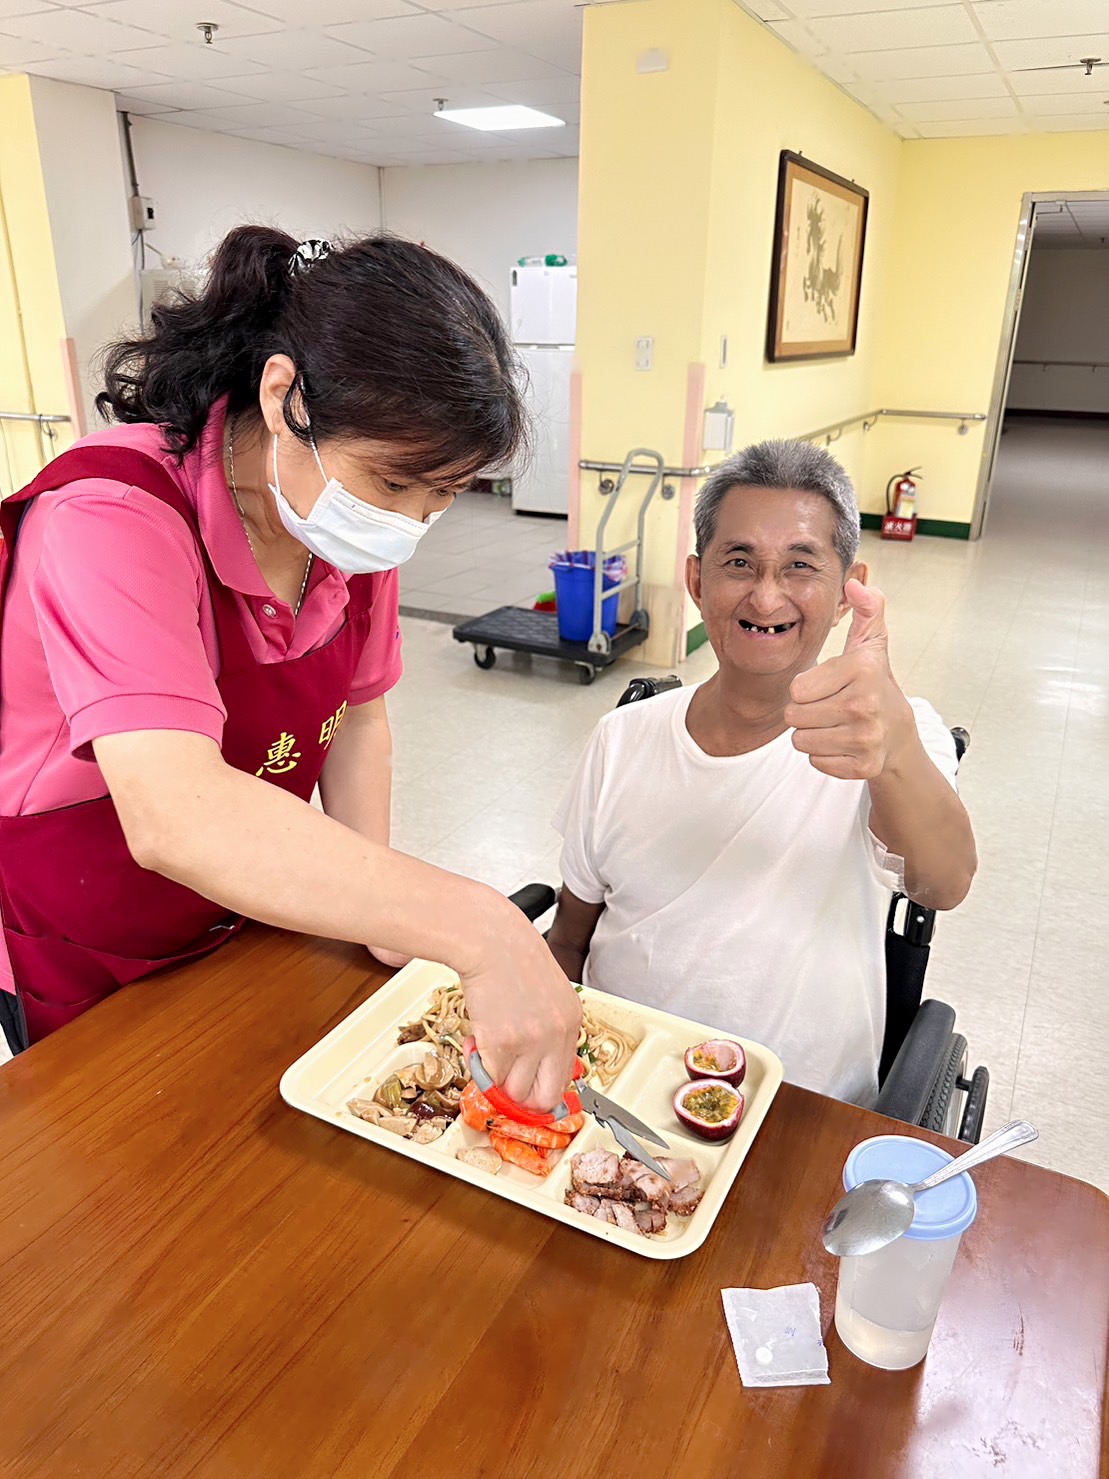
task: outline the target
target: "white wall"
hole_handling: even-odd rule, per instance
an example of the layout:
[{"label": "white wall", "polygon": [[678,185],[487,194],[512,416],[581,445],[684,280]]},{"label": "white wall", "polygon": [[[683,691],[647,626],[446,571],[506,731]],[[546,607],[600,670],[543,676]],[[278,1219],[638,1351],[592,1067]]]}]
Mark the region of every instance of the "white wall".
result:
[{"label": "white wall", "polygon": [[101,386],[93,364],[101,347],[137,320],[125,185],[117,141],[116,109],[111,93],[32,76],[31,94],[66,333],[74,340],[90,430],[94,424],[93,398]]},{"label": "white wall", "polygon": [[[1040,361],[1039,365],[1013,367],[1007,406],[1014,409],[1054,411],[1083,411],[1109,414],[1109,250],[1034,248],[1031,255],[1014,359]],[[1068,368],[1058,364],[1059,360],[1106,364],[1099,370]]]},{"label": "white wall", "polygon": [[383,178],[385,225],[395,232],[422,242],[458,263],[488,289],[506,320],[509,313],[509,277],[511,267],[520,256],[549,253],[577,254],[577,158],[384,169]]},{"label": "white wall", "polygon": [[[366,234],[380,225],[379,172],[375,167],[249,140],[210,133],[149,118],[132,117],[132,138],[141,193],[154,199],[158,225],[147,239],[164,254],[180,258],[192,269],[202,269],[212,249],[231,227],[245,223],[274,225],[299,238]],[[157,266],[157,259],[148,255],[148,266]]]}]

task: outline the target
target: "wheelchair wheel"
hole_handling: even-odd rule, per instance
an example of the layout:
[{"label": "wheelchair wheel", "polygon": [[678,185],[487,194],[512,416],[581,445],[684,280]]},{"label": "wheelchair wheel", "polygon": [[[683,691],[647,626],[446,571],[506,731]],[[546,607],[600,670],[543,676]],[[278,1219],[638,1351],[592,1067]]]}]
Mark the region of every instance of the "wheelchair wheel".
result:
[{"label": "wheelchair wheel", "polygon": [[474,654],[474,660],[477,666],[484,670],[492,669],[496,663],[496,651],[491,647],[485,647],[483,651],[475,647]]}]

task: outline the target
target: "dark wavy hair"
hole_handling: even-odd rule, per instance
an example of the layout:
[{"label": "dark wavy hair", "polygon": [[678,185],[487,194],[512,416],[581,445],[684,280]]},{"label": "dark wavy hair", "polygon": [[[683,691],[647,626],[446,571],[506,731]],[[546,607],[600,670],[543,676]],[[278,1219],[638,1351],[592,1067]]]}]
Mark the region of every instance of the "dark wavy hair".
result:
[{"label": "dark wavy hair", "polygon": [[449,469],[463,475],[507,460],[525,442],[526,426],[518,365],[498,312],[482,289],[461,269],[433,251],[385,232],[337,245],[330,255],[290,274],[289,265],[299,243],[269,226],[243,226],[231,231],[218,246],[202,291],[180,292],[153,308],[149,335],[115,342],[103,354],[106,389],[96,398],[104,419],[161,424],[168,448],[181,456],[196,446],[214,401],[228,394],[230,415],[257,409],[261,373],[271,355],[286,354],[297,366],[299,395],[290,390],[283,409],[290,431],[308,441],[307,410],[316,439],[366,438],[395,444],[394,469],[411,476]]}]

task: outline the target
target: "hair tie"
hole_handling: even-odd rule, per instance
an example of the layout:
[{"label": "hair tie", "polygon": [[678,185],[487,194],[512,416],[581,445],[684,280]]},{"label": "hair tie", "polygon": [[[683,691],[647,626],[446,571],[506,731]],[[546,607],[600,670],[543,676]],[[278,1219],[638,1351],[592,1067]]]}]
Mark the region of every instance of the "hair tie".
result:
[{"label": "hair tie", "polygon": [[332,251],[331,243],[323,239],[312,238],[301,242],[287,264],[290,277],[296,277],[313,264],[328,257]]}]

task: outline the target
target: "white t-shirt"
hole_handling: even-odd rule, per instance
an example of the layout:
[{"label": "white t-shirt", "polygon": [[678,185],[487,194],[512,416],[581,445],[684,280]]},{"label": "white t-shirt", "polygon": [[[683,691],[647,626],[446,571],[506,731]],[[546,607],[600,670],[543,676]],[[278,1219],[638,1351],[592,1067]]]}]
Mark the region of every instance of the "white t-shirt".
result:
[{"label": "white t-shirt", "polygon": [[[792,746],[790,730],[751,753],[717,758],[704,753],[687,731],[686,717],[695,688],[688,687],[616,709],[599,721],[554,823],[563,836],[562,878],[584,902],[606,904],[592,939],[586,970],[589,985],[763,1043],[780,1055],[789,1082],[859,1104],[873,1103],[885,1019],[884,933],[891,891],[902,888],[903,861],[889,854],[868,830],[870,796],[865,782],[826,777]],[[957,764],[952,737],[931,705],[910,699],[925,750],[953,786]]]}]

